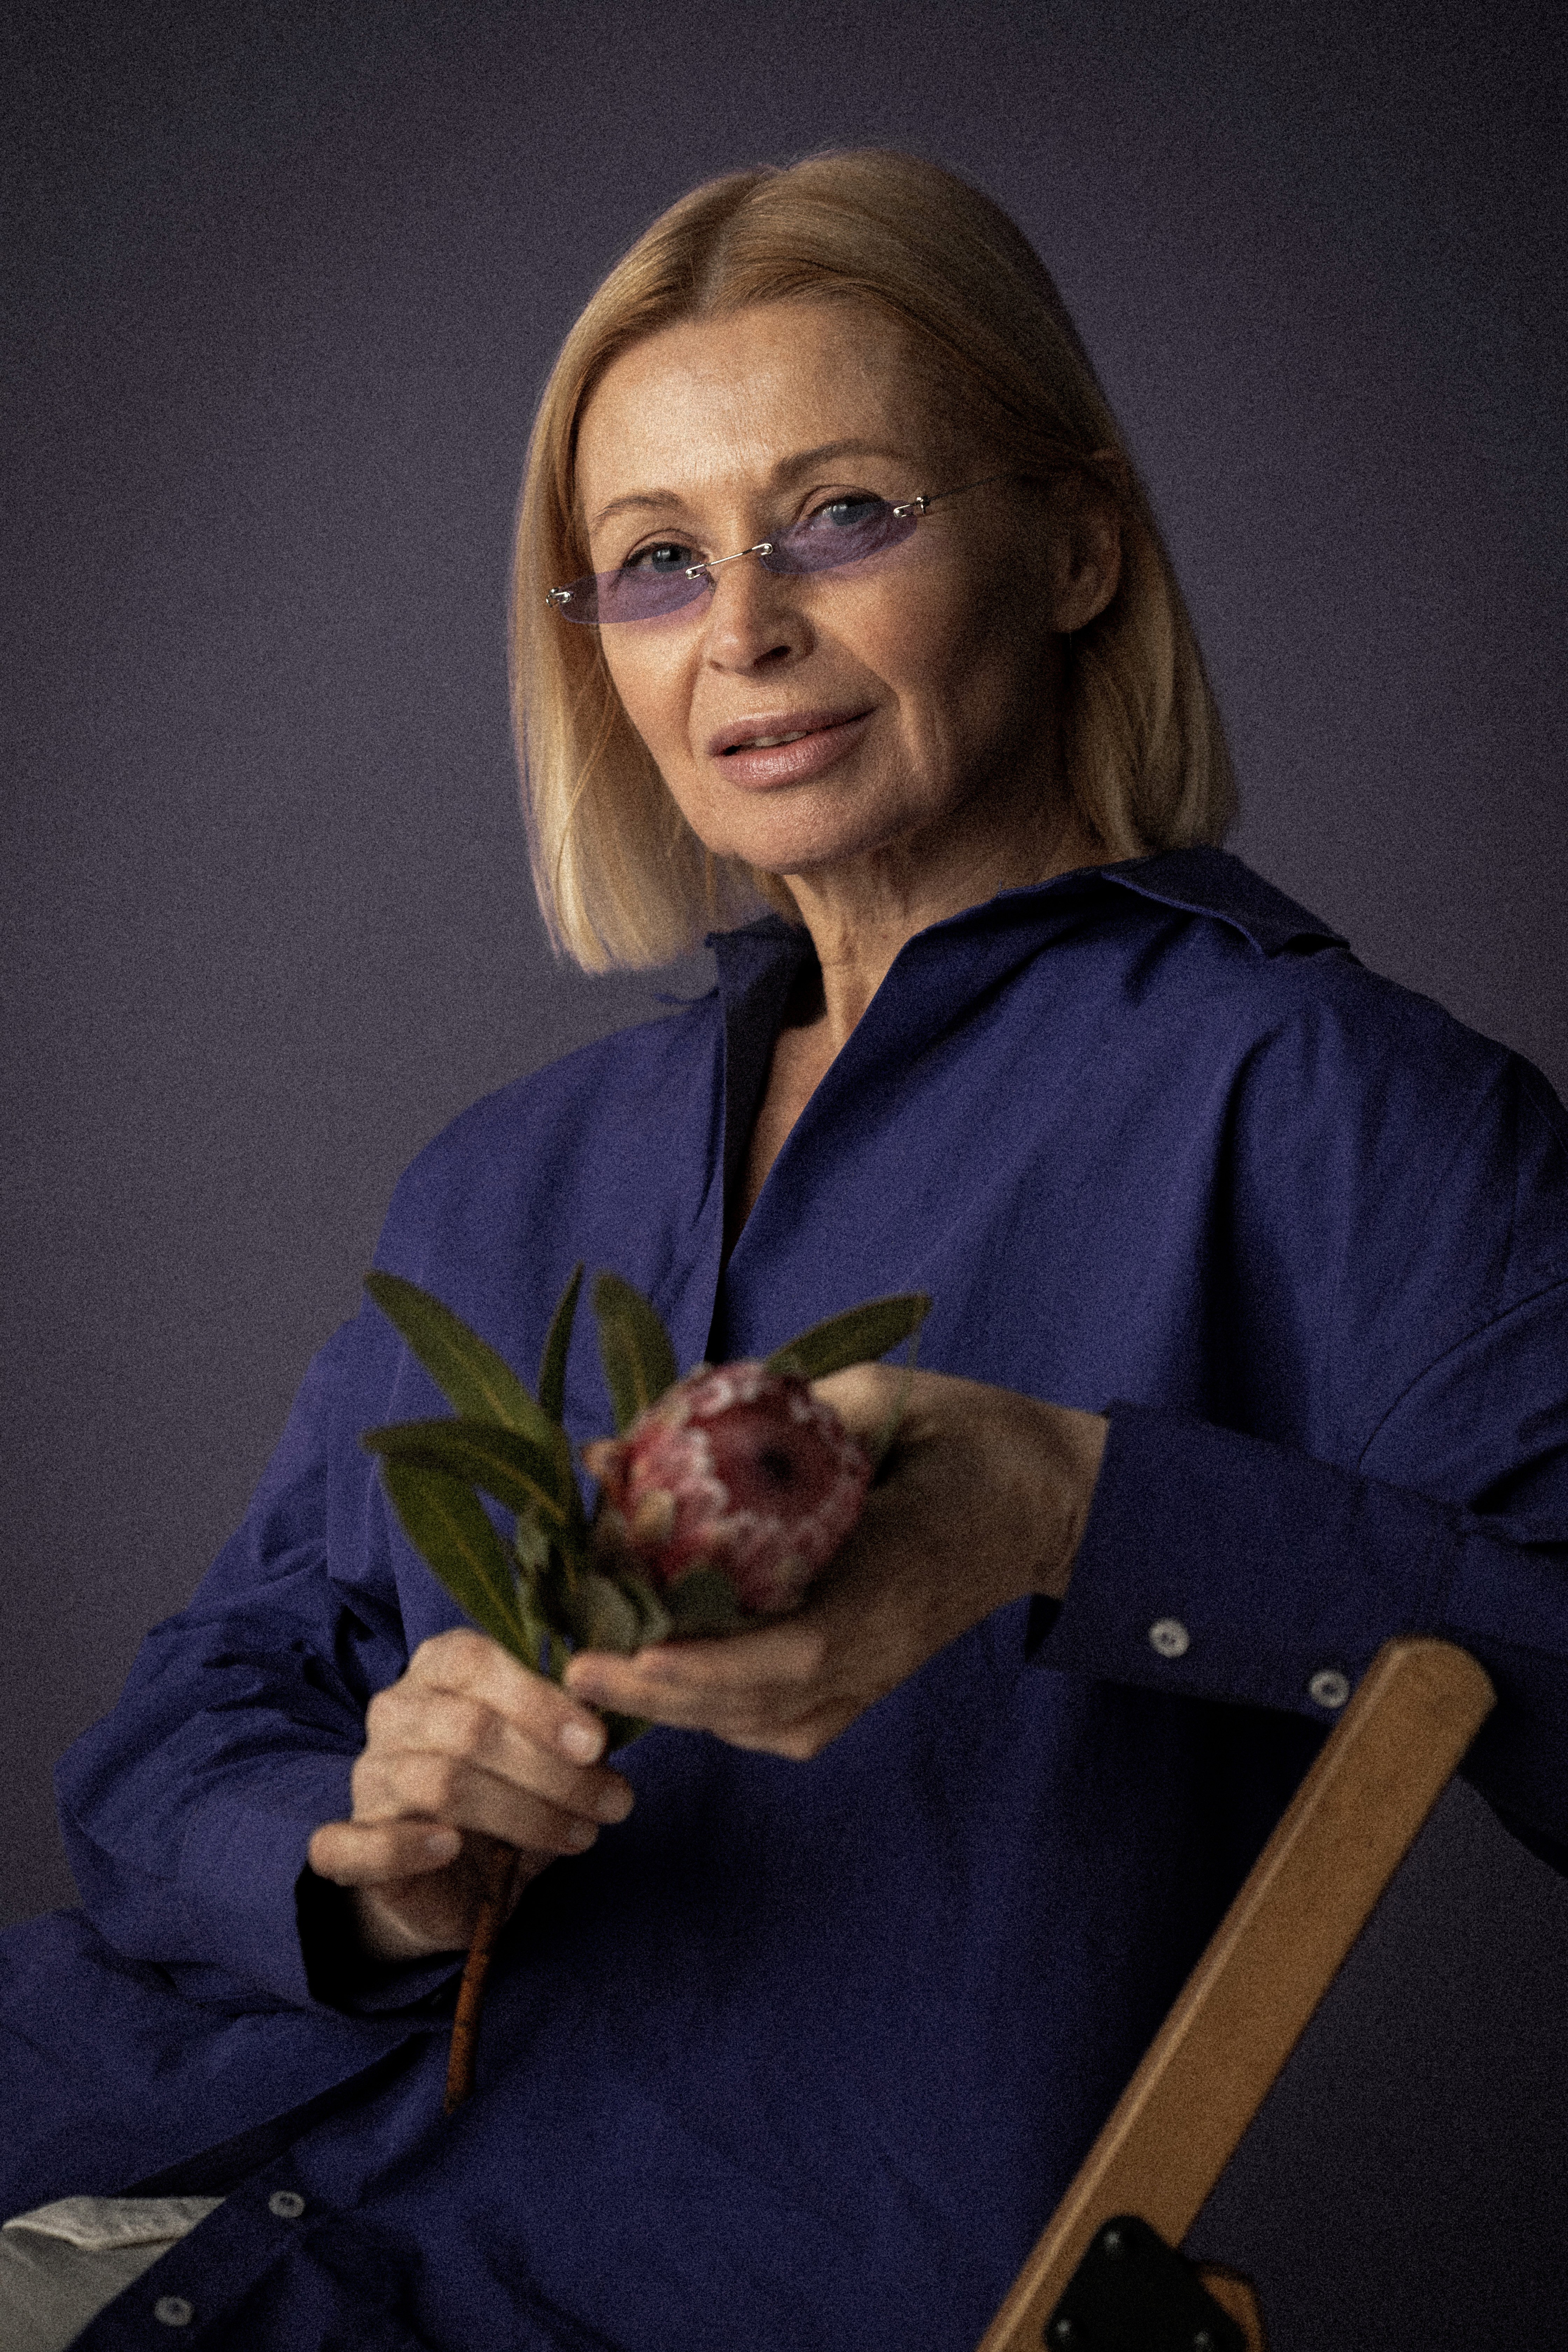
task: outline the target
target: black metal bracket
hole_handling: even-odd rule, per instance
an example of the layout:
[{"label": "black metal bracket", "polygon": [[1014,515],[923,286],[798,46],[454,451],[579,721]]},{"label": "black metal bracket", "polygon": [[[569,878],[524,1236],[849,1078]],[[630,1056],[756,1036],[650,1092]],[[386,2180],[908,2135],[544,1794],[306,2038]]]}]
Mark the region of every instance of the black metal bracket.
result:
[{"label": "black metal bracket", "polygon": [[1194,2267],[1147,2222],[1136,2215],[1123,2215],[1100,2226],[1046,2326],[1043,2338],[1044,2352],[1247,2352],[1245,2332],[1204,2287]]}]

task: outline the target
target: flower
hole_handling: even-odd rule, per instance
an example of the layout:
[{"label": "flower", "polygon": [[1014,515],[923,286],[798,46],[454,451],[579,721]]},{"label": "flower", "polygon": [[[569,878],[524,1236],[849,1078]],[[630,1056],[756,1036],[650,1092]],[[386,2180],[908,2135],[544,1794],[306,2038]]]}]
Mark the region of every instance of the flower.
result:
[{"label": "flower", "polygon": [[628,1561],[668,1600],[691,1577],[723,1578],[742,1612],[768,1616],[793,1609],[855,1525],[872,1474],[871,1454],[801,1378],[743,1360],[713,1369],[701,1366],[639,1413],[619,1438],[589,1444],[582,1457],[604,1491],[595,1531],[596,1550]]}]

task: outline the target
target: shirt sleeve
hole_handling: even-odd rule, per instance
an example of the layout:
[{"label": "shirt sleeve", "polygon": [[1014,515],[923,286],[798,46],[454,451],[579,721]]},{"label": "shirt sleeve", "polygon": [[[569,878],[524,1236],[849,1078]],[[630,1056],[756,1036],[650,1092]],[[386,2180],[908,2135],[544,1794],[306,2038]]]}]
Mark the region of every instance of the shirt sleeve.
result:
[{"label": "shirt sleeve", "polygon": [[1353,1470],[1171,1411],[1116,1403],[1104,1465],[1065,1603],[1036,1648],[1039,1663],[1159,1690],[1294,1711],[1330,1726],[1382,1643],[1397,1633],[1436,1633],[1472,1652],[1492,1676],[1500,1704],[1467,1759],[1466,1773],[1512,1829],[1560,1867],[1568,1867],[1568,1283],[1553,1284],[1442,1353],[1383,1419]]},{"label": "shirt sleeve", "polygon": [[261,1992],[290,2004],[311,2005],[326,1987],[331,2005],[380,2009],[418,2000],[447,1969],[372,1973],[353,1999],[338,1948],[343,1927],[330,1903],[310,1901],[305,1853],[315,1827],[349,1812],[351,1768],[362,1747],[367,1699],[401,1673],[407,1658],[391,1575],[342,1583],[329,1570],[331,1518],[345,1506],[332,1476],[334,1445],[342,1460],[342,1370],[358,1327],[348,1325],[313,1362],[243,1526],[218,1558],[188,1609],[154,1629],[143,1643],[118,1706],[69,1749],[56,1775],[62,1831],[85,1908],[110,1944],[125,1955],[159,1963],[195,1999],[244,2003]]}]

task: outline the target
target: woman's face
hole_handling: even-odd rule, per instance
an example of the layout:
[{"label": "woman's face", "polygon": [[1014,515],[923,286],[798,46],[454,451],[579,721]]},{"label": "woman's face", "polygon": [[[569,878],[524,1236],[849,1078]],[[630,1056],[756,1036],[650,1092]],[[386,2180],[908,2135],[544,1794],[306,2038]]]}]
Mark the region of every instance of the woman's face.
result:
[{"label": "woman's face", "polygon": [[[683,814],[707,847],[778,874],[824,877],[834,867],[1009,830],[1022,839],[1062,816],[1054,719],[1061,630],[1086,620],[1082,557],[1048,523],[1040,492],[1005,478],[939,503],[905,541],[861,562],[805,574],[776,575],[752,557],[721,566],[700,600],[662,619],[604,625],[601,644],[616,688]],[[664,330],[620,355],[594,393],[579,432],[579,492],[595,571],[611,571],[656,548],[689,550],[685,562],[729,555],[836,501],[872,496],[894,501],[955,489],[997,468],[931,413],[900,332],[876,310],[843,302],[781,302]]]}]

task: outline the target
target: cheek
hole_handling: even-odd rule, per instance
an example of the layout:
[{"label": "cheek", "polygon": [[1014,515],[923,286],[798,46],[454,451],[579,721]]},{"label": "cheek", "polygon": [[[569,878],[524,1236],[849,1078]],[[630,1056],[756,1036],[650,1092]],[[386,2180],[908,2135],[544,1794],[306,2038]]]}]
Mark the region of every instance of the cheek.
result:
[{"label": "cheek", "polygon": [[631,723],[661,767],[685,745],[689,697],[684,665],[647,638],[640,643],[605,644],[605,660],[612,684]]},{"label": "cheek", "polygon": [[1016,613],[995,595],[991,583],[958,579],[934,570],[906,583],[901,598],[870,617],[857,649],[897,693],[907,726],[926,739],[945,740],[954,732],[985,737],[1008,725],[1007,714],[1026,689],[1026,676],[1036,668],[1036,659],[1027,656]]}]

